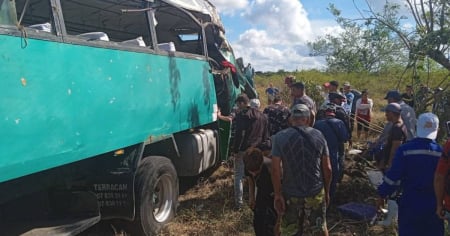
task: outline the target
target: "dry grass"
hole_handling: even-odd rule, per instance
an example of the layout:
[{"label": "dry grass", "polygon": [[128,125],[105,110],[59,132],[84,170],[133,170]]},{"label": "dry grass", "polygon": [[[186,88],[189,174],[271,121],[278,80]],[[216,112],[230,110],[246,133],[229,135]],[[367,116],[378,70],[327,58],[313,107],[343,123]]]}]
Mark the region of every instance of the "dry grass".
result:
[{"label": "dry grass", "polygon": [[208,179],[200,180],[197,185],[180,196],[179,200],[180,204],[177,215],[174,221],[169,224],[160,235],[187,235],[192,236],[199,235],[253,235],[252,220],[252,213],[249,208],[245,208],[240,211],[233,211],[234,202],[232,174],[232,169],[222,164]]},{"label": "dry grass", "polygon": [[[180,204],[176,218],[162,232],[159,236],[178,235],[200,236],[207,235],[237,235],[241,236],[254,235],[252,225],[252,211],[247,207],[240,211],[233,211],[233,181],[232,169],[225,165],[222,165],[209,177],[200,181],[192,188],[179,196]],[[330,207],[327,218],[330,235],[341,236],[365,235],[382,236],[396,235],[396,227],[390,227],[372,226],[366,221],[359,221],[347,218],[341,215],[335,207],[339,205],[350,202],[354,202],[365,203],[374,205],[376,195],[375,191],[368,182],[367,176],[365,174],[366,162],[359,156],[353,156],[346,159],[346,174],[342,183],[338,188],[335,204]],[[364,143],[357,143],[356,145],[363,148]]]}]

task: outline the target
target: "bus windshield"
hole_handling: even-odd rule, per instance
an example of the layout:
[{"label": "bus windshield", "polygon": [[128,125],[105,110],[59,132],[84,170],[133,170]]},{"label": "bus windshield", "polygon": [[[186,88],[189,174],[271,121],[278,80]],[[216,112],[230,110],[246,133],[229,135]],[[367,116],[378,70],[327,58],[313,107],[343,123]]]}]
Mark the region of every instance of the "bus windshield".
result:
[{"label": "bus windshield", "polygon": [[0,0],[0,25],[16,25],[17,21],[17,18],[15,4],[15,0]]}]

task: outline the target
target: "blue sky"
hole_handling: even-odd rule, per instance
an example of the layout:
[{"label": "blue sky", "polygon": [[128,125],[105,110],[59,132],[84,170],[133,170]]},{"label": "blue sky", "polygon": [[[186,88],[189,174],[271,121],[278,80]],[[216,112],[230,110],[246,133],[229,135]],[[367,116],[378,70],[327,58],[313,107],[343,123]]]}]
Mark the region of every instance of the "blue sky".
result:
[{"label": "blue sky", "polygon": [[[341,30],[331,13],[327,9],[331,2],[341,11],[343,16],[356,19],[359,15],[354,3],[361,9],[367,9],[366,0],[240,0],[210,0],[216,7],[220,14],[226,30],[226,36],[234,50],[237,57],[242,57],[245,63],[251,63],[257,71],[277,71],[281,69],[289,71],[315,68],[319,69],[324,68],[325,62],[324,58],[312,57],[308,56],[309,51],[306,44],[321,36],[328,34],[335,34]],[[381,9],[384,0],[367,0],[374,9]],[[389,0],[391,1],[402,2],[402,0]]]}]

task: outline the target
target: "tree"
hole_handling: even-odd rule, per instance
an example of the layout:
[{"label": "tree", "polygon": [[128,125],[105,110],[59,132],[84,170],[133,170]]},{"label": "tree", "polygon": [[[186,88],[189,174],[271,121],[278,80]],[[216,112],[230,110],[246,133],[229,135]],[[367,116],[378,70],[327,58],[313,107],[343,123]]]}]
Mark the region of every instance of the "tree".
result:
[{"label": "tree", "polygon": [[[413,85],[417,92],[423,84],[417,72],[418,69],[423,69],[423,65],[429,60],[432,60],[446,69],[448,73],[442,79],[438,86],[441,89],[435,88],[431,90],[435,93],[426,93],[422,100],[416,102],[419,106],[414,108],[420,112],[425,111],[428,104],[438,104],[442,107],[435,111],[440,117],[441,121],[446,121],[449,119],[450,103],[448,100],[449,94],[447,90],[450,85],[448,80],[450,73],[450,62],[449,58],[450,52],[449,48],[450,44],[450,1],[446,0],[404,0],[406,8],[412,17],[411,19],[399,14],[400,5],[390,3],[386,1],[383,11],[377,12],[371,7],[370,3],[366,0],[368,10],[364,12],[360,10],[361,16],[361,20],[374,28],[382,24],[390,33],[388,34],[395,34],[402,44],[404,48],[408,53],[408,63],[405,70],[412,69],[413,71],[412,75]],[[400,22],[407,20],[413,23],[414,27],[408,28],[402,27]],[[431,69],[428,65],[427,69],[429,73]],[[399,83],[401,82],[401,77]]]},{"label": "tree", "polygon": [[[340,11],[331,3],[328,10],[336,17],[336,20],[343,31],[336,35],[327,35],[318,39],[314,42],[309,42],[308,45],[313,56],[325,56],[329,71],[342,72],[378,72],[397,65],[407,65],[407,55],[401,42],[393,32],[385,25],[381,23],[372,21],[371,19],[364,20],[356,19],[347,19],[340,16]],[[396,14],[397,8],[385,8],[386,12],[390,11],[389,14]]]}]

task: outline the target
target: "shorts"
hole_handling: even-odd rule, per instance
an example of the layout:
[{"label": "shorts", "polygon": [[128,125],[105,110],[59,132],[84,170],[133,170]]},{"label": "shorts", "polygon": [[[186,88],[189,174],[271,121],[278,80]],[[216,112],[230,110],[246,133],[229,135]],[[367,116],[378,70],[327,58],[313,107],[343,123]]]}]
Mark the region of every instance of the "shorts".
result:
[{"label": "shorts", "polygon": [[281,235],[313,235],[322,233],[327,231],[326,220],[326,210],[325,193],[323,188],[320,193],[315,196],[311,197],[303,198],[297,198],[293,197],[286,199],[286,209],[285,213],[282,218],[281,227]]}]

